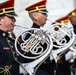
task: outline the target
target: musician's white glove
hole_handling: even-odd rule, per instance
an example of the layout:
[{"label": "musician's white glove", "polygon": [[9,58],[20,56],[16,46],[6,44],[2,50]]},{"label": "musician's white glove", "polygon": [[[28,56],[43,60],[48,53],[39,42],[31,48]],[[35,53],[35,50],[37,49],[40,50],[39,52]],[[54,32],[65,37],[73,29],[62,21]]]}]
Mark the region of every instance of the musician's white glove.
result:
[{"label": "musician's white glove", "polygon": [[53,60],[54,58],[50,53],[50,60]]},{"label": "musician's white glove", "polygon": [[[24,69],[20,64],[19,69],[20,74],[25,74],[26,75],[27,73],[25,69],[24,71]],[[22,65],[24,65],[23,63]]]},{"label": "musician's white glove", "polygon": [[69,51],[65,56],[65,60],[67,61],[71,59],[73,59],[74,55],[72,51]]}]

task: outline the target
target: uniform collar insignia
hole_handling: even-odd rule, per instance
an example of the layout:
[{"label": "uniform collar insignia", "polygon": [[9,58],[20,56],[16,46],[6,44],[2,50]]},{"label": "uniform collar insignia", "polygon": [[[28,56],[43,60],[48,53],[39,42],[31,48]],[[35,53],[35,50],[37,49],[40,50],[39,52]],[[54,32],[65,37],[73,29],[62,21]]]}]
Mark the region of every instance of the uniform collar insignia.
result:
[{"label": "uniform collar insignia", "polygon": [[4,37],[8,37],[9,34],[1,30],[0,31],[0,35]]},{"label": "uniform collar insignia", "polygon": [[3,33],[2,36],[6,36],[6,33]]}]

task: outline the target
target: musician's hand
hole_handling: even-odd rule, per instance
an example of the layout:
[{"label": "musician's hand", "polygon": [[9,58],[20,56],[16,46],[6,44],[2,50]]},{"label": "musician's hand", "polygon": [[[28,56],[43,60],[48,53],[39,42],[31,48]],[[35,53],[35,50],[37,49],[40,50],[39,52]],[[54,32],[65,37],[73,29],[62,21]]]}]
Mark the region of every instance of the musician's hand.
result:
[{"label": "musician's hand", "polygon": [[27,74],[26,70],[24,68],[25,64],[21,64],[19,67],[19,73],[22,74]]},{"label": "musician's hand", "polygon": [[72,51],[69,51],[65,56],[65,60],[68,61],[71,59],[73,59],[74,56]]}]

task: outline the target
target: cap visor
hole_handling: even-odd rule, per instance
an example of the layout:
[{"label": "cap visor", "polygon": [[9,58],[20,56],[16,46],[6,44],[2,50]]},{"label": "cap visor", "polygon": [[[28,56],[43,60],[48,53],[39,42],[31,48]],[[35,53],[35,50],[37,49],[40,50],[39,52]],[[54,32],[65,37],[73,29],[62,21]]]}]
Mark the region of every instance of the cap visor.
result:
[{"label": "cap visor", "polygon": [[6,14],[7,16],[18,17],[18,15],[14,12],[10,12],[12,13],[8,13]]},{"label": "cap visor", "polygon": [[46,10],[40,10],[39,12],[47,14],[49,12]]}]

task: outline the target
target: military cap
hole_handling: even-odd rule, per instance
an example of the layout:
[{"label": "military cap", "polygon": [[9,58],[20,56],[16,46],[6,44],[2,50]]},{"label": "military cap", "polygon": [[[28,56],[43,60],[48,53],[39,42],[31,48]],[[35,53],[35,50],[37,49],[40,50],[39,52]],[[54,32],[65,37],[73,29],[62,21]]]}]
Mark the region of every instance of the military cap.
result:
[{"label": "military cap", "polygon": [[76,16],[76,9],[73,10],[73,11],[69,13],[69,18],[74,17],[72,16]]},{"label": "military cap", "polygon": [[60,18],[55,21],[55,22],[64,23],[62,24],[67,24],[68,21],[71,17],[76,16],[76,9],[73,10],[65,16]]},{"label": "military cap", "polygon": [[64,24],[67,24],[68,22],[68,15],[65,16],[60,18],[56,20],[53,24],[56,22]]},{"label": "military cap", "polygon": [[14,5],[14,0],[8,0],[2,3],[0,3],[0,15],[4,15],[11,16],[17,16],[16,12],[15,14]]},{"label": "military cap", "polygon": [[42,0],[38,2],[31,5],[24,9],[27,11],[28,11],[28,13],[36,12],[47,13],[48,11],[46,9],[46,1],[48,0]]}]

